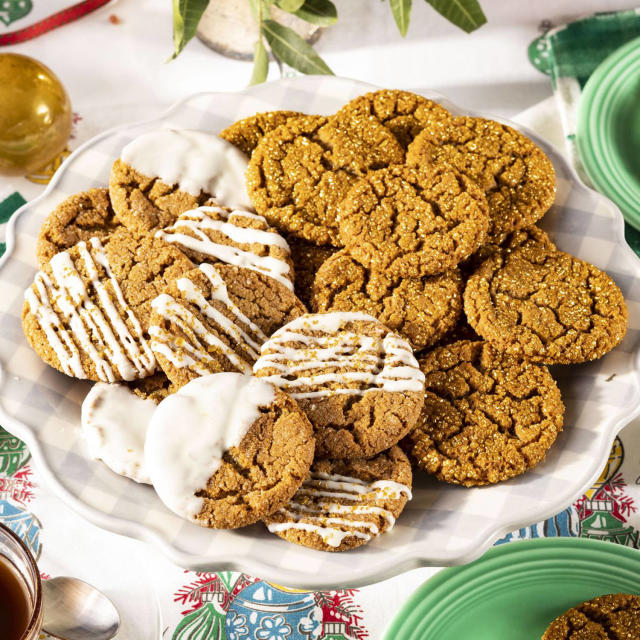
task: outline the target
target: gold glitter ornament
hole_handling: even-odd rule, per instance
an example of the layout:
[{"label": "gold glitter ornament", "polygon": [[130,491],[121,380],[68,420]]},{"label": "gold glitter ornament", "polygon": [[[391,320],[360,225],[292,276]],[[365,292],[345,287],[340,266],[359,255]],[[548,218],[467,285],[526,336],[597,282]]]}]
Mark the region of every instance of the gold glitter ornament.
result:
[{"label": "gold glitter ornament", "polygon": [[71,105],[65,89],[53,72],[37,60],[20,54],[2,53],[0,57],[0,175],[23,175],[43,168],[64,149],[71,131],[72,119]]}]

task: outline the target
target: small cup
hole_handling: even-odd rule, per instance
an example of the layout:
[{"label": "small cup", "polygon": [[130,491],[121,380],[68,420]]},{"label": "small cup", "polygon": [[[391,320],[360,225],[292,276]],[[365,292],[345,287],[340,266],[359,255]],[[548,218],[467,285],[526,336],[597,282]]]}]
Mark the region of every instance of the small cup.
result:
[{"label": "small cup", "polygon": [[11,565],[22,581],[29,598],[29,619],[28,626],[19,640],[38,640],[41,629],[43,612],[41,580],[37,565],[30,551],[15,533],[7,527],[0,523],[0,561]]}]

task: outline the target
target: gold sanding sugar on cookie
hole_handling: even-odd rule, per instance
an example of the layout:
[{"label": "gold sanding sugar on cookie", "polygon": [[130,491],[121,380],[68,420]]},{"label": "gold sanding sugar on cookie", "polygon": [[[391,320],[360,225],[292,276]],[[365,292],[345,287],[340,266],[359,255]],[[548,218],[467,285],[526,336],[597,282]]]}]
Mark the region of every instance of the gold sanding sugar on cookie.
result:
[{"label": "gold sanding sugar on cookie", "polygon": [[431,163],[446,163],[454,167],[471,179],[486,193],[491,219],[488,239],[499,242],[501,235],[532,224],[542,217],[551,206],[555,196],[555,173],[552,163],[540,148],[526,136],[506,125],[488,119],[459,116],[451,120],[451,126],[424,130],[413,141],[407,152],[407,164],[420,166]]},{"label": "gold sanding sugar on cookie", "polygon": [[355,184],[340,205],[338,218],[341,241],[359,262],[378,271],[387,271],[391,276],[416,278],[442,273],[455,267],[475,252],[485,240],[489,222],[488,208],[484,194],[474,183],[457,171],[444,165],[426,165],[418,168],[400,165],[371,172]]},{"label": "gold sanding sugar on cookie", "polygon": [[564,409],[559,390],[547,368],[502,354],[485,342],[461,341],[433,350],[420,359],[420,366],[425,376],[425,401],[421,416],[416,427],[402,443],[414,463],[442,481],[469,486],[483,485],[499,482],[521,474],[542,461],[562,428]]},{"label": "gold sanding sugar on cookie", "polygon": [[312,307],[314,312],[343,311],[362,311],[372,315],[385,325],[408,340],[414,350],[421,350],[441,339],[446,334],[453,329],[462,311],[462,294],[464,285],[460,272],[456,269],[434,276],[419,278],[391,278],[386,274],[368,269],[353,258],[347,250],[343,249],[332,256],[319,268],[313,284]]},{"label": "gold sanding sugar on cookie", "polygon": [[543,231],[533,228],[515,233],[505,247],[484,262],[468,280],[464,295],[464,309],[470,324],[480,335],[508,353],[546,364],[571,364],[593,360],[601,357],[620,343],[626,332],[628,321],[628,311],[621,291],[608,275],[594,266],[555,248]]},{"label": "gold sanding sugar on cookie", "polygon": [[411,497],[412,475],[410,463],[399,447],[395,446],[371,459],[337,460],[315,460],[307,477],[291,500],[263,520],[270,531],[290,542],[325,551],[344,551],[364,545],[391,528]]},{"label": "gold sanding sugar on cookie", "polygon": [[600,596],[575,606],[554,620],[549,626],[543,635],[542,640],[635,640],[640,637],[640,596],[636,595],[618,593]]},{"label": "gold sanding sugar on cookie", "polygon": [[253,151],[260,141],[265,135],[290,119],[304,116],[305,114],[293,111],[280,110],[268,112],[257,113],[234,123],[225,129],[220,133],[220,137],[231,143],[249,157]]}]

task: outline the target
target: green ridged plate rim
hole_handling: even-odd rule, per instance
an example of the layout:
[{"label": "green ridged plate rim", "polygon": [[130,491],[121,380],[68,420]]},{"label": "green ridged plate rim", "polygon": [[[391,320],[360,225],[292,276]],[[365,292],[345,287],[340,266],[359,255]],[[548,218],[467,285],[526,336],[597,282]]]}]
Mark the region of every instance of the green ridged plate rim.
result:
[{"label": "green ridged plate rim", "polygon": [[640,38],[636,38],[617,50],[603,61],[588,80],[581,95],[576,126],[577,149],[587,175],[596,188],[618,205],[628,223],[640,231]]},{"label": "green ridged plate rim", "polygon": [[479,559],[465,566],[447,569],[435,575],[416,590],[391,622],[384,636],[385,640],[539,640],[550,622],[569,608],[599,595],[622,592],[640,594],[640,551],[617,544],[584,538],[542,538],[505,544],[492,549]]}]

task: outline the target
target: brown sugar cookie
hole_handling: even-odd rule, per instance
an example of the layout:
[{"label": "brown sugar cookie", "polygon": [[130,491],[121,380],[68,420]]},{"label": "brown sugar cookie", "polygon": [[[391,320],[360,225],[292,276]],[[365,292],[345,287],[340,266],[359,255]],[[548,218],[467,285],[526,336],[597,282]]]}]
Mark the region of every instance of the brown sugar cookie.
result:
[{"label": "brown sugar cookie", "polygon": [[402,441],[406,451],[417,466],[443,481],[466,486],[475,486],[500,482],[521,474],[542,461],[562,428],[564,409],[559,390],[547,368],[502,354],[485,342],[462,341],[435,349],[420,359],[420,366],[425,375],[425,403],[416,428]]},{"label": "brown sugar cookie", "polygon": [[393,278],[365,267],[352,257],[348,250],[343,249],[332,256],[319,268],[313,286],[311,304],[313,311],[323,313],[331,311],[361,311],[375,317],[386,326],[408,340],[414,350],[420,350],[438,341],[455,326],[462,310],[462,296],[464,285],[460,272],[456,269],[434,276],[419,278]]},{"label": "brown sugar cookie", "polygon": [[39,266],[43,267],[54,255],[73,246],[82,240],[86,241],[93,237],[103,238],[122,226],[112,208],[107,189],[90,189],[87,191],[71,195],[58,205],[45,220],[39,232],[36,252]]},{"label": "brown sugar cookie", "polygon": [[353,99],[340,109],[339,114],[362,114],[375,116],[381,122],[392,132],[402,145],[406,149],[416,136],[425,128],[433,129],[443,126],[448,126],[453,116],[441,105],[420,95],[408,91],[383,89],[371,92]]},{"label": "brown sugar cookie", "polygon": [[232,144],[249,157],[257,145],[264,136],[289,120],[293,118],[297,118],[306,115],[299,112],[283,110],[257,113],[234,123],[222,131],[219,136]]},{"label": "brown sugar cookie", "polygon": [[227,372],[204,376],[194,380],[159,403],[149,425],[145,446],[145,464],[157,493],[166,506],[182,517],[205,527],[216,528],[236,528],[254,523],[282,506],[293,496],[309,472],[315,446],[311,425],[294,400],[267,383],[251,376]]},{"label": "brown sugar cookie", "polygon": [[391,528],[411,497],[412,477],[411,465],[400,447],[395,446],[369,459],[337,460],[316,460],[301,487],[288,503],[263,519],[270,531],[290,542],[325,551],[343,551],[364,545]]},{"label": "brown sugar cookie", "polygon": [[263,217],[251,212],[214,206],[204,206],[181,214],[173,225],[156,232],[156,236],[177,247],[195,263],[208,262],[214,264],[220,262],[250,269],[269,276],[293,291],[293,264],[288,243],[276,230],[269,226]]},{"label": "brown sugar cookie", "polygon": [[275,330],[306,311],[303,305],[290,290],[268,276],[251,270],[223,264],[213,265],[204,263],[178,279],[153,301],[152,325],[149,331],[152,349],[161,367],[175,386],[180,387],[198,376],[225,371],[238,371],[249,375],[262,345]]},{"label": "brown sugar cookie", "polygon": [[400,165],[371,172],[355,184],[340,205],[338,215],[340,240],[360,263],[393,276],[417,278],[449,271],[472,254],[484,243],[489,222],[487,203],[482,191],[467,178],[455,170],[442,165],[426,165],[419,168]]},{"label": "brown sugar cookie", "polygon": [[134,232],[146,232],[158,230],[170,225],[184,212],[213,201],[219,205],[251,210],[251,203],[245,188],[246,156],[231,144],[215,135],[200,131],[163,129],[149,132],[138,137],[123,148],[120,158],[115,161],[110,175],[109,192],[113,207],[122,223]]},{"label": "brown sugar cookie", "polygon": [[358,177],[372,169],[403,161],[404,153],[394,136],[375,118],[361,120],[343,126],[322,116],[308,116],[290,120],[265,136],[259,143],[251,157],[247,174],[247,188],[256,210],[279,230],[319,245],[336,244],[338,240],[336,216],[337,206]]},{"label": "brown sugar cookie", "polygon": [[163,371],[159,370],[148,377],[124,383],[134,394],[144,399],[149,399],[157,404],[166,397],[177,390]]},{"label": "brown sugar cookie", "polygon": [[505,248],[485,261],[468,280],[464,295],[464,307],[469,323],[480,335],[508,353],[546,364],[572,364],[597,359],[615,347],[625,335],[628,319],[627,308],[621,291],[607,274],[588,263],[556,249],[543,231],[531,228],[514,234]]},{"label": "brown sugar cookie", "polygon": [[600,596],[576,606],[554,620],[549,626],[542,637],[542,640],[635,640],[640,638],[640,596],[620,593]]},{"label": "brown sugar cookie", "polygon": [[154,372],[156,363],[147,339],[152,301],[170,280],[192,269],[193,265],[180,251],[153,237],[137,236],[123,228],[101,240],[94,237],[54,256],[34,278],[34,283],[26,291],[22,319],[24,333],[37,354],[48,364],[71,376],[106,382],[143,378]]},{"label": "brown sugar cookie", "polygon": [[337,459],[371,457],[397,443],[416,423],[423,401],[423,376],[413,355],[410,345],[371,316],[363,313],[334,312],[325,314],[310,314],[299,317],[277,331],[262,346],[259,357],[254,366],[254,374],[279,387],[297,401],[314,426],[318,456]]},{"label": "brown sugar cookie", "polygon": [[555,173],[552,163],[540,148],[523,134],[506,125],[485,118],[455,117],[449,127],[425,128],[411,144],[407,153],[407,164],[420,166],[432,163],[446,163],[456,168],[473,181],[486,193],[491,219],[489,240],[500,242],[502,235],[532,224],[542,217],[551,206],[555,196]]}]

